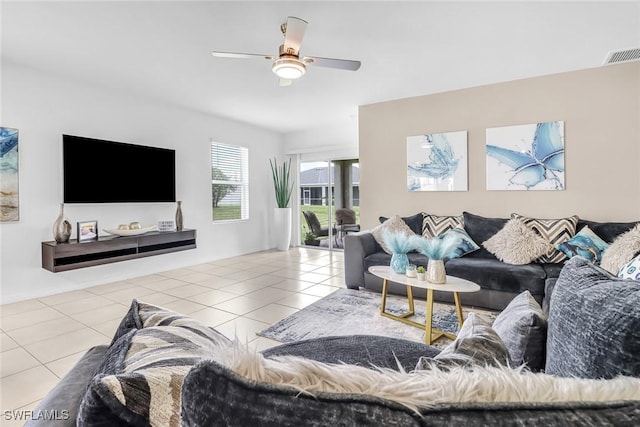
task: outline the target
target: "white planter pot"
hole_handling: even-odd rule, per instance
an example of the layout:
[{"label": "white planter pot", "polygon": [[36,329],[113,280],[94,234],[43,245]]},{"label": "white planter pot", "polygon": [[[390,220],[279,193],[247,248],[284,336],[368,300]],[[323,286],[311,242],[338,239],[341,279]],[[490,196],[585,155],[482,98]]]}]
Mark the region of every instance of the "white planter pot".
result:
[{"label": "white planter pot", "polygon": [[289,249],[291,237],[291,233],[292,211],[290,207],[288,208],[274,208],[274,217],[276,236],[276,247],[278,250],[285,251]]}]

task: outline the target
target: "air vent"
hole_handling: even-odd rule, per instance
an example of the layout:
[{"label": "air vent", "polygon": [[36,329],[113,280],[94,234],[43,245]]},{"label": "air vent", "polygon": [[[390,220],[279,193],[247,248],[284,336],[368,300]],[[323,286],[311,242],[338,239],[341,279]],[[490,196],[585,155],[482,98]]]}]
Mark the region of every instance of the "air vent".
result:
[{"label": "air vent", "polygon": [[640,59],[640,48],[632,48],[628,49],[609,52],[607,56],[604,61],[603,65],[613,64],[638,60]]}]

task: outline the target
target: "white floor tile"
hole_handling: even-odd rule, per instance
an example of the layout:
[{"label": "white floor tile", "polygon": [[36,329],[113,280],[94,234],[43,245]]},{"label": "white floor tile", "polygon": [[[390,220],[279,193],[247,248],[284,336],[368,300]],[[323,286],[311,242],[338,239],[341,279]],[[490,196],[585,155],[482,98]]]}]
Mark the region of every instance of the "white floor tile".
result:
[{"label": "white floor tile", "polygon": [[66,292],[48,296],[43,298],[39,298],[40,301],[47,305],[51,306],[68,302],[80,300],[92,297],[95,295],[85,290],[77,290],[75,291]]},{"label": "white floor tile", "polygon": [[208,326],[212,327],[216,327],[221,324],[225,323],[237,317],[235,314],[225,311],[214,308],[208,307],[207,308],[191,313],[189,316],[194,319],[198,320]]},{"label": "white floor tile", "polygon": [[243,315],[269,303],[262,301],[255,299],[249,298],[245,296],[240,296],[233,299],[214,305],[214,309],[215,308],[233,313],[239,315]]},{"label": "white floor tile", "polygon": [[299,309],[301,309],[321,299],[321,297],[312,295],[297,293],[295,293],[280,300],[274,301],[279,304]]},{"label": "white floor tile", "polygon": [[101,344],[109,344],[110,340],[103,335],[92,329],[87,328],[72,332],[34,343],[26,345],[24,348],[41,362],[46,363],[65,357]]},{"label": "white floor tile", "polygon": [[318,296],[323,297],[328,295],[334,292],[338,289],[337,287],[319,284],[308,288],[307,288],[301,292],[303,293]]},{"label": "white floor tile", "polygon": [[45,307],[18,314],[9,315],[7,316],[3,315],[1,321],[2,329],[5,331],[9,331],[20,328],[25,327],[63,317],[65,315],[54,309],[46,306]]},{"label": "white floor tile", "polygon": [[58,382],[58,377],[45,367],[41,365],[4,378],[2,380],[2,387],[0,390],[0,394],[3,408],[18,408],[43,398]]},{"label": "white floor tile", "polygon": [[8,335],[12,338],[19,344],[23,346],[29,344],[47,339],[60,335],[82,329],[86,328],[85,325],[76,320],[66,316],[63,316],[56,319],[29,326],[8,331]]},{"label": "white floor tile", "polygon": [[4,351],[19,347],[19,344],[15,341],[9,336],[5,333],[3,332],[4,333],[0,333],[0,352],[4,352]]},{"label": "white floor tile", "polygon": [[0,306],[0,315],[3,319],[5,316],[9,316],[19,314],[23,314],[29,311],[46,308],[46,304],[43,303],[36,299],[9,304],[7,304]]},{"label": "white floor tile", "polygon": [[277,322],[297,312],[299,310],[294,308],[277,304],[270,304],[253,311],[246,314],[245,317],[267,323],[272,324]]},{"label": "white floor tile", "polygon": [[5,377],[40,365],[40,362],[37,360],[22,348],[17,348],[5,351],[0,354],[0,377],[4,378]]}]

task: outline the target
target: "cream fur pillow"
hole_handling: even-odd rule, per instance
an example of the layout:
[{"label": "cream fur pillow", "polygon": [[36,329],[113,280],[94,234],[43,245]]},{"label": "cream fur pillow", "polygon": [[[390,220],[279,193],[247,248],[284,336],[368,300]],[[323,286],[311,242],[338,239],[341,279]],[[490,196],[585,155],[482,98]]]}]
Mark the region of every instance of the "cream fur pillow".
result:
[{"label": "cream fur pillow", "polygon": [[640,224],[635,226],[635,227],[628,231],[619,235],[604,252],[600,265],[600,266],[614,275],[618,275],[620,269],[640,252]]},{"label": "cream fur pillow", "polygon": [[482,244],[485,248],[503,262],[516,265],[521,265],[530,263],[544,254],[548,253],[554,247],[547,241],[530,228],[520,219],[515,218],[508,221],[501,230]]},{"label": "cream fur pillow", "polygon": [[494,367],[480,367],[450,366],[442,369],[435,365],[423,370],[416,370],[409,372],[390,369],[342,364],[329,364],[294,356],[280,356],[270,360],[235,341],[229,346],[220,346],[218,354],[212,355],[213,359],[251,381],[281,385],[295,388],[302,393],[313,395],[318,392],[345,394],[352,400],[355,393],[390,400],[415,410],[420,407],[427,408],[439,404],[455,402],[546,402],[639,400],[640,396],[640,378],[620,376],[610,380],[601,380],[574,378],[563,378],[540,373],[532,373],[521,368],[513,369],[504,366]]},{"label": "cream fur pillow", "polygon": [[404,221],[399,215],[394,215],[379,225],[372,229],[373,236],[384,251],[389,254],[393,254],[392,250],[386,245],[383,237],[385,232],[405,234],[407,236],[417,235]]}]

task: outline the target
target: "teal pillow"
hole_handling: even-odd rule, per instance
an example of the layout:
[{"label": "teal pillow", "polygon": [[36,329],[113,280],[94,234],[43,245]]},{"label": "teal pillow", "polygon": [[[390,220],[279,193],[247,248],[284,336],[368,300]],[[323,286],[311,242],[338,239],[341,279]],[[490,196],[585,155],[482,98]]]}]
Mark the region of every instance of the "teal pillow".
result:
[{"label": "teal pillow", "polygon": [[587,226],[585,226],[573,237],[569,240],[556,245],[557,249],[565,254],[569,258],[576,256],[580,256],[596,264],[600,263],[604,251],[609,245],[597,235]]},{"label": "teal pillow", "polygon": [[461,257],[469,253],[476,251],[480,248],[467,233],[462,226],[457,226],[437,236],[437,238],[442,240],[447,236],[453,236],[457,239],[457,244],[455,248],[446,254],[446,259],[451,259]]}]

